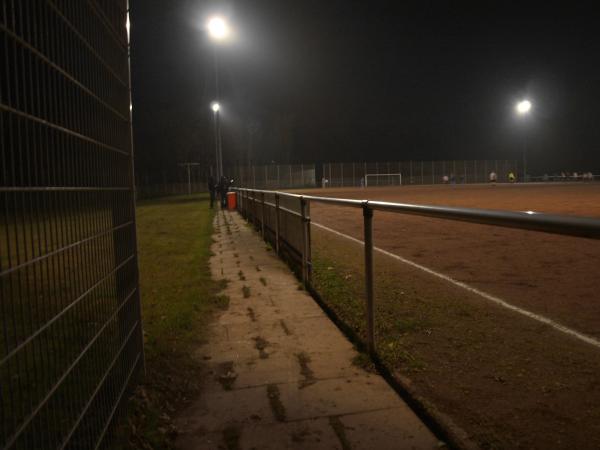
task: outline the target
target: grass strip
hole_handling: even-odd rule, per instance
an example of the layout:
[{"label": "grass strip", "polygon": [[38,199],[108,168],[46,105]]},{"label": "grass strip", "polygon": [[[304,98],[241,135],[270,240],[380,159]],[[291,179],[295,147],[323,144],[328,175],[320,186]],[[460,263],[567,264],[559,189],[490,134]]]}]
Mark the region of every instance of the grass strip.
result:
[{"label": "grass strip", "polygon": [[200,380],[200,362],[189,356],[201,342],[205,326],[214,312],[228,306],[228,297],[218,294],[225,284],[212,280],[209,265],[212,230],[213,211],[209,208],[206,196],[187,197],[172,197],[139,203],[137,207],[137,223],[140,281],[145,348],[146,376],[135,392],[130,402],[127,420],[121,427],[116,448],[141,448],[170,449],[177,434],[172,420],[182,408],[198,395]]}]

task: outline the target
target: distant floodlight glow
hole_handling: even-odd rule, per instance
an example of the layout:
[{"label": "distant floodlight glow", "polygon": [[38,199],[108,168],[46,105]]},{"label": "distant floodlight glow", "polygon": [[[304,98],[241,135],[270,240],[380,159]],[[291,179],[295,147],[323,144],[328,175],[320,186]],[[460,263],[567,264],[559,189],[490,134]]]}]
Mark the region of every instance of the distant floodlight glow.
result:
[{"label": "distant floodlight glow", "polygon": [[218,102],[214,102],[211,104],[211,108],[215,113],[219,112],[220,108],[220,104]]},{"label": "distant floodlight glow", "polygon": [[229,35],[230,31],[228,26],[224,19],[220,17],[212,17],[208,22],[207,27],[210,35],[213,39],[220,40],[226,39]]},{"label": "distant floodlight glow", "polygon": [[519,114],[524,114],[528,113],[531,109],[532,105],[530,101],[528,100],[523,100],[516,104],[516,109]]}]

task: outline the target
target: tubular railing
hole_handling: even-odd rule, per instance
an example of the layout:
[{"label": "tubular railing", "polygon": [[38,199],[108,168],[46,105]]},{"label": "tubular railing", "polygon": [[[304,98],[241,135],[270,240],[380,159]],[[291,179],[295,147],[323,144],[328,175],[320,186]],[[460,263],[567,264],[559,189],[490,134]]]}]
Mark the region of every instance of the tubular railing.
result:
[{"label": "tubular railing", "polygon": [[[383,211],[474,223],[593,239],[600,239],[600,220],[591,218],[562,216],[538,213],[532,211],[518,212],[469,208],[420,205],[363,200],[323,197],[280,192],[237,188],[238,210],[246,220],[253,222],[260,230],[263,238],[271,242],[274,246],[278,255],[282,256],[290,262],[293,268],[298,268],[305,287],[310,287],[312,268],[310,242],[310,203],[315,202],[363,209],[363,221],[365,273],[365,302],[367,326],[366,346],[370,354],[375,354],[374,325],[373,252],[373,223],[374,211]],[[282,226],[282,222],[291,220],[294,218],[301,223],[300,236],[295,236]],[[276,218],[272,224],[266,219],[272,212]],[[282,200],[287,206],[282,207]],[[273,201],[265,200],[272,197]],[[288,254],[283,254],[285,248]],[[272,231],[272,237],[268,236]]]}]

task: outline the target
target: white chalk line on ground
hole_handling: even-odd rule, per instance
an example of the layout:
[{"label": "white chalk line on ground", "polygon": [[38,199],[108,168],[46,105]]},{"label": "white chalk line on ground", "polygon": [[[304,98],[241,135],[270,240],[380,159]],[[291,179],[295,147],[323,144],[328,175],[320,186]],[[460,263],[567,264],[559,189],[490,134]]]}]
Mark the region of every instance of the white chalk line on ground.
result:
[{"label": "white chalk line on ground", "polygon": [[[556,330],[596,347],[600,349],[600,341],[590,336],[581,333],[546,317],[518,307],[496,296],[487,293],[455,279],[447,275],[435,271],[429,268],[402,257],[398,255],[374,246],[374,250],[380,253],[402,262],[406,264],[466,290],[498,305],[551,327]],[[364,242],[360,240],[318,223],[311,221],[311,224],[322,229],[360,244],[364,246]]]}]

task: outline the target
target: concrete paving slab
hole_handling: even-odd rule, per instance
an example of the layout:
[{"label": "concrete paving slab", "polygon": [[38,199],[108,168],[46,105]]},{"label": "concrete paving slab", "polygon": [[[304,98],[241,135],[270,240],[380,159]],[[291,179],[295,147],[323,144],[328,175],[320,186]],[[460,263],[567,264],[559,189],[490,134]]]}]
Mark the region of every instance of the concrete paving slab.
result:
[{"label": "concrete paving slab", "polygon": [[286,266],[236,213],[220,212],[216,217],[211,272],[215,279],[228,279],[223,295],[229,296],[229,306],[210,327],[206,344],[198,348],[194,355],[204,364],[203,394],[177,422],[180,433],[177,444],[181,449],[354,449],[438,449],[438,440],[385,382],[380,376],[366,372],[351,363],[357,354],[350,343],[304,290],[298,290],[299,282]]},{"label": "concrete paving slab", "polygon": [[399,448],[398,443],[403,443],[404,449],[419,450],[430,450],[434,448],[444,447],[442,443],[432,441],[423,424],[412,414],[407,414],[405,408],[390,409],[356,414],[342,416],[340,419],[347,437],[352,444],[352,450],[369,450],[373,449],[384,450],[395,450]]}]

